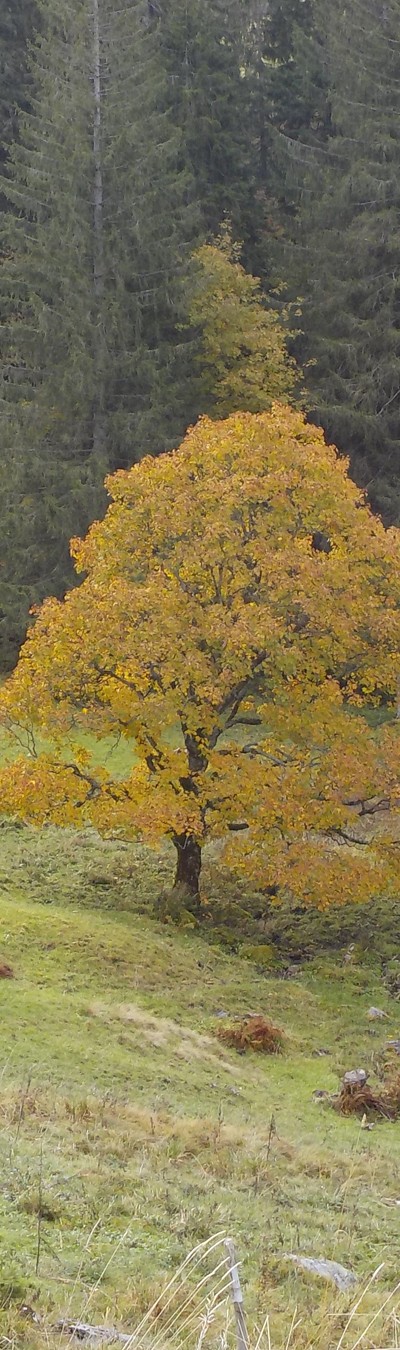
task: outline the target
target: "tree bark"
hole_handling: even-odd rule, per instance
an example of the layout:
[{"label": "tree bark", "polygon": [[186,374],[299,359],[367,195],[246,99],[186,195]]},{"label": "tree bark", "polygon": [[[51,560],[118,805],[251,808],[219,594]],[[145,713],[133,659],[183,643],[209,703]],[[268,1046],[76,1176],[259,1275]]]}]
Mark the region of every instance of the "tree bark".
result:
[{"label": "tree bark", "polygon": [[177,861],[174,885],[174,891],[178,890],[187,897],[186,906],[190,911],[197,915],[200,911],[200,902],[199,885],[202,861],[201,848],[196,839],[190,835],[184,833],[173,836],[173,842],[177,852]]},{"label": "tree bark", "polygon": [[174,885],[183,884],[196,896],[199,892],[199,884],[201,869],[201,847],[193,836],[185,834],[175,835],[173,841],[178,854],[175,881]]},{"label": "tree bark", "polygon": [[94,210],[94,286],[96,297],[100,298],[103,294],[104,285],[103,266],[103,188],[101,142],[101,124],[102,120],[101,101],[101,65],[100,42],[99,9],[98,0],[93,0],[93,71],[94,105],[93,140],[94,172],[93,198]]},{"label": "tree bark", "polygon": [[94,175],[93,192],[93,277],[96,306],[97,344],[97,388],[95,398],[93,418],[93,447],[96,458],[100,460],[104,459],[106,438],[104,412],[104,342],[102,304],[104,292],[103,204],[103,182],[101,137],[102,125],[101,53],[100,40],[99,0],[93,0],[93,79],[94,101],[93,142]]}]

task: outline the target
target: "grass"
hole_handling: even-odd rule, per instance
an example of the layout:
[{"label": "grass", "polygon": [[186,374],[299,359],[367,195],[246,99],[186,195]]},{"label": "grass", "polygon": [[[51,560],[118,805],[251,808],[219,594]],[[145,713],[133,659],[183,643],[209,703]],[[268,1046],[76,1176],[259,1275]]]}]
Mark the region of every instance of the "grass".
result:
[{"label": "grass", "polygon": [[[193,933],[157,923],[151,916],[152,900],[171,872],[171,856],[166,848],[158,855],[119,840],[101,841],[94,832],[19,829],[8,824],[0,830],[0,960],[12,966],[15,979],[0,981],[2,1049],[0,1075],[0,1326],[5,1344],[42,1344],[42,1334],[16,1311],[22,1300],[37,1307],[47,1326],[69,1315],[132,1329],[190,1250],[218,1231],[233,1234],[241,1261],[247,1309],[252,1328],[269,1314],[273,1345],[285,1343],[295,1305],[301,1322],[293,1342],[336,1346],[349,1299],[294,1268],[285,1258],[289,1252],[337,1259],[353,1269],[362,1284],[383,1261],[384,1267],[357,1314],[357,1335],[397,1284],[400,1169],[398,1126],[384,1122],[367,1132],[356,1119],[342,1119],[312,1097],[317,1089],[335,1090],[345,1069],[360,1066],[380,1072],[386,1038],[400,1035],[400,1005],[384,986],[380,962],[361,949],[318,952],[294,979],[283,979]],[[216,1038],[223,1021],[258,1011],[285,1030],[285,1048],[281,1056],[239,1055]],[[223,1336],[223,1311],[205,1330],[206,1344]],[[221,891],[227,880],[210,857],[207,871]],[[389,1013],[385,1022],[368,1022],[371,1004]],[[376,1344],[375,1336],[382,1317],[364,1343]],[[194,1302],[195,1277],[188,1273]]]}]

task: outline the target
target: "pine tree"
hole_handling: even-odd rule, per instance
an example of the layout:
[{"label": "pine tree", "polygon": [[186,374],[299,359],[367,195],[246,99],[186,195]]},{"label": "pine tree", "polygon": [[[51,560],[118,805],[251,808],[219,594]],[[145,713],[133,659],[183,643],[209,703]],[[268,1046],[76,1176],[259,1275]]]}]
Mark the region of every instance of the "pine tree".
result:
[{"label": "pine tree", "polygon": [[185,343],[178,326],[185,259],[195,226],[188,181],[179,168],[177,138],[166,113],[158,111],[164,97],[156,34],[142,23],[142,4],[127,0],[116,13],[111,0],[43,0],[43,30],[32,59],[33,110],[20,121],[20,136],[3,187],[14,214],[3,217],[0,443],[5,487],[0,510],[1,536],[0,596],[3,662],[11,659],[24,630],[29,604],[49,593],[62,593],[70,577],[68,538],[104,509],[103,481],[106,469],[127,466],[147,452],[156,453],[176,442],[190,418],[190,379],[185,366]]},{"label": "pine tree", "polygon": [[315,154],[313,171],[303,167],[303,195],[298,238],[297,284],[304,297],[300,354],[306,366],[314,419],[323,426],[329,439],[351,457],[351,469],[358,484],[367,489],[372,503],[388,523],[400,520],[400,240],[399,217],[400,195],[400,87],[399,0],[352,0],[345,8],[341,0],[328,8],[320,6],[320,31],[328,69],[332,107],[333,131],[321,154]]}]

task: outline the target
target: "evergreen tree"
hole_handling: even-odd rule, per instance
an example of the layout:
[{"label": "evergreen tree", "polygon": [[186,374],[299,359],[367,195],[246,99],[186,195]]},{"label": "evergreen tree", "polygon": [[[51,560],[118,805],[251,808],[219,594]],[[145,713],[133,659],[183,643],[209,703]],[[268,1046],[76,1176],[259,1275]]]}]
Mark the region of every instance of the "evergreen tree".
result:
[{"label": "evergreen tree", "polygon": [[0,160],[4,160],[7,147],[16,136],[16,116],[17,108],[27,107],[29,88],[29,80],[27,56],[27,42],[32,37],[37,18],[37,14],[35,0],[19,0],[17,5],[10,0],[0,0]]},{"label": "evergreen tree", "polygon": [[195,226],[189,184],[178,165],[178,144],[166,113],[158,110],[164,99],[157,34],[143,24],[142,3],[126,0],[116,13],[111,0],[43,0],[43,32],[32,58],[33,111],[24,116],[3,189],[14,212],[3,217],[0,443],[5,488],[0,509],[1,537],[0,594],[2,661],[10,661],[24,630],[29,605],[49,593],[62,593],[71,575],[67,541],[106,506],[102,482],[107,469],[127,466],[147,452],[156,453],[177,441],[190,417],[190,373],[185,366],[185,344],[178,326],[185,259]]},{"label": "evergreen tree", "polygon": [[259,255],[259,244],[266,225],[264,203],[258,189],[258,151],[253,124],[253,115],[245,56],[248,30],[251,20],[251,0],[165,0],[153,8],[155,25],[159,30],[162,53],[168,80],[168,101],[174,121],[181,131],[183,162],[194,181],[205,233],[216,235],[225,216],[231,221],[235,237],[243,240],[246,265],[251,267]]},{"label": "evergreen tree", "polygon": [[[309,144],[324,137],[329,114],[324,63],[315,28],[316,0],[251,0],[251,19],[245,35],[247,85],[252,113],[252,124],[258,158],[258,192],[265,202],[267,227],[270,233],[269,254],[280,276],[284,268],[283,241],[291,227],[298,200],[298,161],[303,159],[303,142],[307,158]],[[265,252],[267,241],[264,235],[261,245]],[[258,268],[264,272],[262,256]]]},{"label": "evergreen tree", "polygon": [[297,285],[304,297],[300,354],[306,367],[314,420],[322,424],[328,437],[350,456],[353,475],[387,523],[400,520],[400,83],[400,0],[351,0],[346,6],[339,0],[328,9],[321,5],[320,26],[330,84],[333,126],[323,154],[316,154],[312,171],[303,166],[303,192],[297,247]]}]

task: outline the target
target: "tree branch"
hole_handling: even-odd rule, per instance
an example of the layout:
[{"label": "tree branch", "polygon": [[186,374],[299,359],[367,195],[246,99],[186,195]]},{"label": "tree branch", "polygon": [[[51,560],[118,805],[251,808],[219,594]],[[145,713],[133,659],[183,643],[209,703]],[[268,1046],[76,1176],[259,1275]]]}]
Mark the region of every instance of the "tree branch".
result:
[{"label": "tree branch", "polygon": [[262,725],[262,719],[256,715],[252,716],[243,715],[238,717],[232,715],[225,724],[224,730],[230,729],[233,727],[242,725],[247,726],[258,726]]}]

